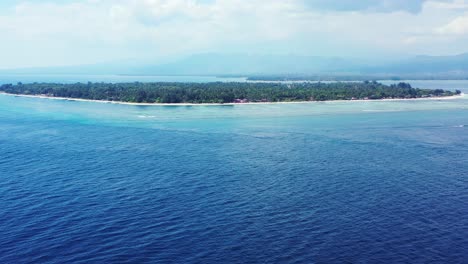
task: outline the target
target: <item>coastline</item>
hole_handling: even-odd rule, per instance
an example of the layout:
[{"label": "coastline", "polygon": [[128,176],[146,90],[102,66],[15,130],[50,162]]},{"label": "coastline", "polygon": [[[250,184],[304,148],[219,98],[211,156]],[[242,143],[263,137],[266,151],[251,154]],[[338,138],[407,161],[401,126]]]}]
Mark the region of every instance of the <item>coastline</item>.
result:
[{"label": "coastline", "polygon": [[98,100],[88,99],[75,98],[59,97],[54,97],[39,95],[11,94],[11,93],[0,92],[0,95],[31,98],[47,99],[56,100],[70,101],[87,102],[97,103],[114,104],[126,105],[141,106],[225,106],[248,105],[257,105],[280,104],[301,104],[320,103],[343,102],[389,102],[396,101],[394,102],[403,101],[414,101],[441,100],[450,100],[463,98],[466,94],[462,93],[460,95],[446,96],[437,97],[417,98],[410,98],[406,99],[402,98],[388,99],[371,99],[365,100],[361,99],[357,100],[336,100],[314,101],[302,101],[280,102],[259,102],[237,103],[199,103],[201,104],[193,103],[140,103],[117,101]]}]

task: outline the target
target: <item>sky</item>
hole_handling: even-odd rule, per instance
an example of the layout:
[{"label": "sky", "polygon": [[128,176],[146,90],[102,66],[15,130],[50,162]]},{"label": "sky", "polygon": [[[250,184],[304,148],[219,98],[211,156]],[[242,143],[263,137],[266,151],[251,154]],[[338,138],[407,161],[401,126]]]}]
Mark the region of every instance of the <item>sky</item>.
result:
[{"label": "sky", "polygon": [[200,53],[285,54],[350,57],[387,57],[421,55],[453,55],[468,52],[468,0],[225,0],[0,0],[0,68],[41,67],[127,61],[137,61],[156,62]]}]

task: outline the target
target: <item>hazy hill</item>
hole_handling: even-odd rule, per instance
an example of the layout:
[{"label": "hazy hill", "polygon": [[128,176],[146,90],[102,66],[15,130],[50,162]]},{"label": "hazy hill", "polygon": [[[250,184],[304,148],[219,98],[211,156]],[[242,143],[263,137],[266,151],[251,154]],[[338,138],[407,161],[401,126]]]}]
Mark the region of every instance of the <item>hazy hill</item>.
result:
[{"label": "hazy hill", "polygon": [[332,71],[342,72],[352,70],[364,65],[357,59],[348,59],[336,57],[303,56],[291,55],[276,55],[272,56],[262,55],[252,55],[234,54],[230,55],[222,54],[198,54],[175,62],[162,65],[146,66],[136,69],[131,69],[137,73],[152,74],[165,74],[170,75],[174,74],[195,75],[230,75],[270,74],[291,73],[302,73]]},{"label": "hazy hill", "polygon": [[447,73],[451,72],[455,73],[460,72],[468,72],[468,53],[458,55],[454,56],[418,56],[411,58],[409,58],[393,64],[386,65],[382,67],[378,67],[366,69],[367,72],[390,73],[415,73],[422,74]]},{"label": "hazy hill", "polygon": [[384,76],[428,76],[446,78],[468,78],[468,53],[455,56],[418,56],[395,61],[382,60],[377,58],[372,61],[363,59],[351,58],[287,55],[256,55],[234,54],[198,54],[167,63],[152,63],[124,62],[90,65],[60,67],[1,70],[0,74],[22,73],[27,74],[117,74],[140,75],[241,75],[245,76],[278,75],[321,75],[334,76],[338,75],[355,76],[375,75]]}]

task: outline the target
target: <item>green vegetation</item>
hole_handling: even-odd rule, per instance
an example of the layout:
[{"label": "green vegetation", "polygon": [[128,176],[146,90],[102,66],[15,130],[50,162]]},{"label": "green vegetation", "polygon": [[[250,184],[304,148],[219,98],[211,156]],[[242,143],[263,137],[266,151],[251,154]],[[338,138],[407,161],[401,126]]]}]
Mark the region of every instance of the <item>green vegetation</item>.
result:
[{"label": "green vegetation", "polygon": [[220,82],[212,83],[142,83],[138,82],[132,83],[81,83],[69,84],[47,83],[18,84],[14,85],[10,84],[0,85],[0,91],[8,94],[37,95],[84,99],[144,103],[222,103],[245,102],[274,102],[307,101],[372,99],[399,98],[415,98],[449,96],[455,95],[461,91],[452,92],[439,89],[432,90],[412,88],[410,84],[402,83],[390,86],[375,82],[359,82],[313,83],[292,83],[288,84],[274,83],[224,83]]}]

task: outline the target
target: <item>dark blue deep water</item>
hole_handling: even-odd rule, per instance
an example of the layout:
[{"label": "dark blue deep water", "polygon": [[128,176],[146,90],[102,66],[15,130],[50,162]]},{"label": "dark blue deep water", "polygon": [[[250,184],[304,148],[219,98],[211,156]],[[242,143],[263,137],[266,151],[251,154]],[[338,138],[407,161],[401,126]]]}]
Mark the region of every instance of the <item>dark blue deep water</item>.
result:
[{"label": "dark blue deep water", "polygon": [[338,103],[248,106],[145,107],[0,96],[0,263],[347,263],[467,263],[468,255],[468,100],[404,102]]}]

